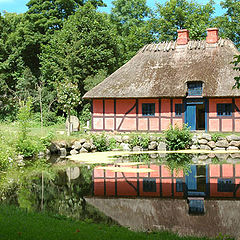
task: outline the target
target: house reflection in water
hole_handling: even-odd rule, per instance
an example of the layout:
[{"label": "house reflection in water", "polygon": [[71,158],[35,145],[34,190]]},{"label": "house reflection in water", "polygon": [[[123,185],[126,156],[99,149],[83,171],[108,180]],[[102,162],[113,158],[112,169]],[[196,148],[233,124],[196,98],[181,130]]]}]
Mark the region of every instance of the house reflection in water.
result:
[{"label": "house reflection in water", "polygon": [[122,225],[138,231],[155,230],[167,230],[176,232],[182,235],[187,235],[216,237],[220,233],[229,235],[238,238],[240,235],[239,225],[240,221],[240,163],[233,164],[189,165],[186,175],[182,170],[170,170],[169,166],[156,164],[133,166],[131,167],[137,169],[148,168],[155,170],[149,173],[143,172],[115,172],[107,168],[96,167],[93,172],[93,183],[94,181],[93,197],[87,198],[87,202],[91,204],[107,215],[115,220]]},{"label": "house reflection in water", "polygon": [[195,165],[191,165],[187,174],[183,174],[183,170],[171,172],[166,165],[153,165],[148,166],[146,165],[141,165],[135,168],[150,168],[154,172],[146,173],[136,173],[112,172],[114,171],[95,168],[93,177],[94,181],[94,196],[137,197],[164,197],[185,198],[191,196],[197,196],[207,198],[240,198],[240,164],[223,164]]},{"label": "house reflection in water", "polygon": [[190,168],[186,174],[184,174],[183,170],[175,171],[170,171],[166,165],[156,165],[153,164],[149,165],[145,165],[135,166],[135,168],[149,168],[154,172],[144,173],[115,172],[111,170],[95,168],[93,176],[94,184],[94,196],[119,197],[150,197],[173,198],[188,198],[188,200],[200,200],[212,198],[216,199],[239,198],[240,200],[240,164],[223,164],[195,165],[191,165]]}]

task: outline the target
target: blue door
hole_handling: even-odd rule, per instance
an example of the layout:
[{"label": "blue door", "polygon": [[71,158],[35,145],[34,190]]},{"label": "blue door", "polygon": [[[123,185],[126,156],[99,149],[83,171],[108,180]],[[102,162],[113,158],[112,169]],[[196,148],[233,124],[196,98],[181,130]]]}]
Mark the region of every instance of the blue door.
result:
[{"label": "blue door", "polygon": [[196,191],[197,189],[197,169],[196,167],[198,166],[194,165],[191,165],[190,168],[190,172],[189,170],[188,175],[186,175],[185,179],[187,190],[188,191]]},{"label": "blue door", "polygon": [[191,130],[196,130],[196,104],[187,104],[186,107],[186,118],[185,123],[188,124],[189,127],[191,127]]}]

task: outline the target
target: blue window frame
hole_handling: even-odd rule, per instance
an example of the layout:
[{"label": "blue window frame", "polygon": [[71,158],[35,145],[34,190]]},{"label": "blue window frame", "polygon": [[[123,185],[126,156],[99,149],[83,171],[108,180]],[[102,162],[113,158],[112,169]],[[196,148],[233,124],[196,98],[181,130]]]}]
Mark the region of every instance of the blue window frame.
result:
[{"label": "blue window frame", "polygon": [[189,82],[188,85],[188,96],[202,96],[202,82]]},{"label": "blue window frame", "polygon": [[234,190],[234,184],[232,179],[218,179],[218,183],[217,188],[218,192],[233,192]]},{"label": "blue window frame", "polygon": [[217,104],[217,115],[220,116],[231,116],[232,114],[232,104],[230,103],[226,104],[222,103],[221,104]]},{"label": "blue window frame", "polygon": [[175,116],[180,116],[178,117],[182,116],[182,104],[175,104]]},{"label": "blue window frame", "polygon": [[142,115],[145,116],[155,116],[155,103],[143,103],[142,106]]},{"label": "blue window frame", "polygon": [[156,178],[143,178],[143,192],[156,192]]}]

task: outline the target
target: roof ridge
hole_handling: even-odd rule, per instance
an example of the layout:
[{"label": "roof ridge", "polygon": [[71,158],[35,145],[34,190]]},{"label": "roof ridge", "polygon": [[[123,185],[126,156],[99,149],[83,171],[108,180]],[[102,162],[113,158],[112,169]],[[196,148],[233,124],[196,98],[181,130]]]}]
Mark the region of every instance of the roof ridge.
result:
[{"label": "roof ridge", "polygon": [[[177,41],[175,40],[171,40],[169,41],[164,41],[156,43],[155,42],[148,44],[147,44],[142,48],[138,51],[141,52],[143,52],[142,53],[146,51],[151,52],[157,52],[159,51],[168,52],[171,50],[175,50],[177,46]],[[186,45],[188,50],[198,50],[202,49],[202,50],[206,49],[207,46],[209,46],[206,41],[206,39],[201,40],[197,40],[191,39]],[[217,46],[223,47],[227,42],[232,40],[220,38],[219,39],[216,45]]]}]

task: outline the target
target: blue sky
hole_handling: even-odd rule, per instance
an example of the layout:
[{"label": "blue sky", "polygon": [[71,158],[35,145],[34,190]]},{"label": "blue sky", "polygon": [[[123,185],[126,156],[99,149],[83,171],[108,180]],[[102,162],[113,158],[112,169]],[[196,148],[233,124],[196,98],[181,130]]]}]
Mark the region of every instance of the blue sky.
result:
[{"label": "blue sky", "polygon": [[[6,11],[9,12],[13,12],[22,13],[26,11],[27,10],[26,3],[30,0],[0,0],[0,12]],[[215,15],[223,15],[221,14],[225,11],[220,7],[220,0],[215,0],[216,4],[215,6],[216,10],[216,11]],[[104,0],[104,1],[107,5],[107,7],[105,8],[101,8],[100,11],[104,11],[109,13],[111,9],[112,5],[111,4],[111,0]],[[156,2],[160,3],[164,3],[166,1],[164,0],[147,0],[147,3],[149,7],[154,7]],[[198,3],[204,4],[208,2],[208,0],[197,0]]]}]

